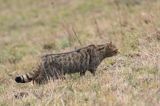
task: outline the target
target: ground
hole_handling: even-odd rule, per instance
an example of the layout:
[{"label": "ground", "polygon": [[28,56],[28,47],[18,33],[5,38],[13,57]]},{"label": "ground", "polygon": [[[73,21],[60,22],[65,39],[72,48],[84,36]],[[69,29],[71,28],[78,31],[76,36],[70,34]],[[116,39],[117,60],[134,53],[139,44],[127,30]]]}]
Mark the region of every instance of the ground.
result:
[{"label": "ground", "polygon": [[[35,106],[39,105],[56,106],[83,106],[103,106],[107,105],[120,106],[160,106],[160,20],[160,0],[80,0],[12,0],[0,0],[0,80],[0,106],[9,106],[13,105],[20,106]],[[66,80],[59,80],[40,86],[31,83],[23,84],[17,84],[14,80],[15,76],[31,71],[41,56],[47,53],[57,53],[70,51],[91,44],[101,44],[112,41],[118,48],[120,53],[116,56],[105,59],[96,71],[96,76],[92,76],[88,71],[84,77],[80,77],[79,74],[66,75]]]}]

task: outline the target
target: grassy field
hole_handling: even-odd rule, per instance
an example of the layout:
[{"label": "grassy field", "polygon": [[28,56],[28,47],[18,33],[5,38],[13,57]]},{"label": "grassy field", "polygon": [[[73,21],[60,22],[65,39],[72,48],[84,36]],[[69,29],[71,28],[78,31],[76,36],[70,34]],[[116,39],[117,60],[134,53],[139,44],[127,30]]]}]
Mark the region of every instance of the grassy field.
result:
[{"label": "grassy field", "polygon": [[[141,106],[160,106],[160,0],[0,0],[0,81],[0,106],[61,106]],[[91,44],[101,44],[112,41],[116,45],[120,52],[117,56],[110,58],[104,60],[96,72],[96,76],[92,76],[88,71],[84,77],[80,77],[79,74],[67,75],[65,80],[59,80],[40,86],[31,83],[23,84],[17,84],[14,80],[15,76],[31,71],[38,61],[39,57],[47,53],[54,53],[65,52]]]}]

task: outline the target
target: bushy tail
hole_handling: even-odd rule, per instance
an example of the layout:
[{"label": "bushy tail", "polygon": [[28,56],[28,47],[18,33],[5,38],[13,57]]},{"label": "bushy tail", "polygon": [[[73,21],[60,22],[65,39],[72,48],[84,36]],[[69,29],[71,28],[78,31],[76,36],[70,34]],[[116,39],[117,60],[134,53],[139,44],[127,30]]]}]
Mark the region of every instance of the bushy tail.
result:
[{"label": "bushy tail", "polygon": [[25,83],[30,82],[36,78],[39,74],[39,72],[37,71],[32,71],[34,72],[30,72],[26,74],[19,76],[16,77],[15,80],[17,83]]}]

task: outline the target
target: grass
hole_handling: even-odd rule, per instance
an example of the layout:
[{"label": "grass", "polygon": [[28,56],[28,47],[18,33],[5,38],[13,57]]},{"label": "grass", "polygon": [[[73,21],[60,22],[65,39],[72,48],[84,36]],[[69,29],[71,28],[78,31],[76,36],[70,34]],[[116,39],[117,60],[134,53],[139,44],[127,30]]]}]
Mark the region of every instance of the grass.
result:
[{"label": "grass", "polygon": [[[88,106],[114,105],[116,106],[127,105],[125,106],[140,105],[145,106],[152,105],[156,106],[160,105],[160,65],[159,67],[160,61],[160,47],[159,32],[160,24],[159,20],[160,16],[160,2],[157,0],[140,0],[142,1],[134,0],[80,0],[82,1],[74,0],[68,0],[67,2],[64,0],[55,1],[45,0],[28,0],[24,1],[18,0],[0,0],[0,81],[0,106],[20,105],[29,105],[33,106],[40,105],[58,106],[60,105],[79,106],[83,105]],[[97,70],[95,78],[91,75],[88,71],[85,77],[80,77],[79,74],[67,75],[65,80],[59,80],[40,86],[29,83],[25,84],[17,84],[14,80],[15,76],[21,74],[31,71],[38,61],[39,57],[47,53],[56,53],[69,51],[91,44],[100,44],[111,41],[116,45],[120,52],[117,56],[110,58],[104,60]],[[24,94],[18,98],[15,97],[24,92]]]}]

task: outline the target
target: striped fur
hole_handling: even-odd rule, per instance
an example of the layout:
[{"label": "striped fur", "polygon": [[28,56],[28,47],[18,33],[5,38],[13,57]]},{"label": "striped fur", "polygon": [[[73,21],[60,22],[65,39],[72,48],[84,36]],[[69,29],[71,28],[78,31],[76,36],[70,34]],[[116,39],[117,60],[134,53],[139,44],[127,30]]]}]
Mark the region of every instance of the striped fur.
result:
[{"label": "striped fur", "polygon": [[113,44],[109,43],[102,45],[90,45],[86,47],[70,52],[57,54],[48,54],[43,56],[41,60],[41,62],[37,67],[37,69],[32,72],[26,74],[21,76],[17,76],[14,80],[18,83],[24,83],[29,82],[33,80],[36,83],[40,84],[45,83],[49,80],[52,80],[60,78],[64,78],[65,73],[66,74],[69,74],[79,72],[81,76],[85,75],[85,73],[87,70],[91,72],[94,76],[95,74],[96,69],[98,66],[102,61],[104,59],[107,57],[110,57],[117,54],[118,50],[117,49]]}]

